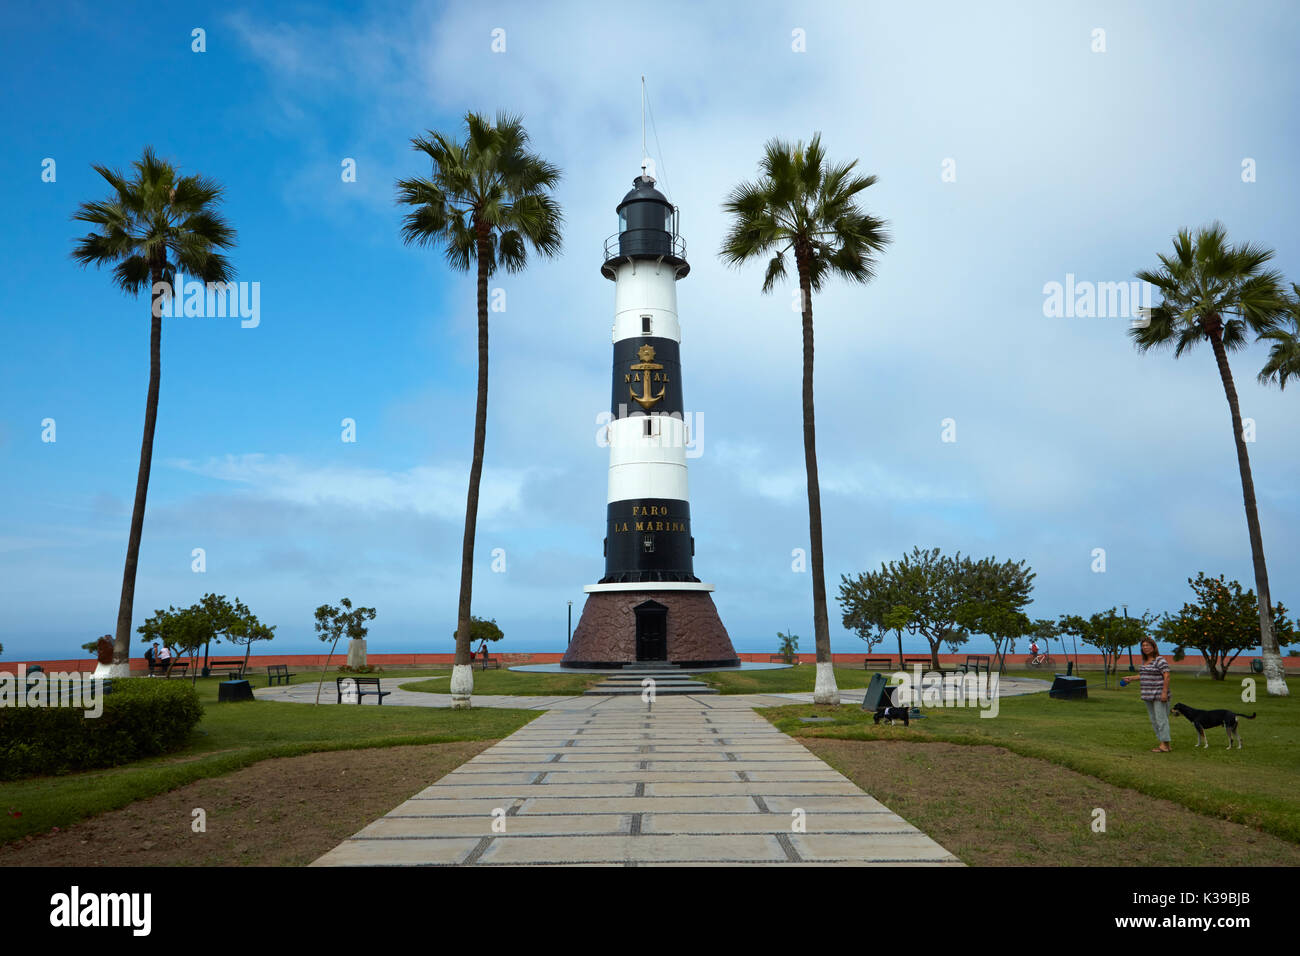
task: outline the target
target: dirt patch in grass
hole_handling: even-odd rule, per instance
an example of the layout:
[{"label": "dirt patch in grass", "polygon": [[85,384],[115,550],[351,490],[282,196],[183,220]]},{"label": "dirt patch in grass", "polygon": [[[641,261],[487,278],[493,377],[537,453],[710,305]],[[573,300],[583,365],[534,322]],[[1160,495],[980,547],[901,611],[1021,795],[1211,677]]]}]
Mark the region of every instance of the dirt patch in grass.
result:
[{"label": "dirt patch in grass", "polygon": [[[497,741],[474,741],[329,752],[267,760],[220,777],[202,780],[91,819],[61,831],[33,837],[0,848],[0,866],[156,866],[303,865],[311,861]],[[206,833],[194,833],[191,828],[195,807],[206,811]]]},{"label": "dirt patch in grass", "polygon": [[[968,864],[984,866],[1139,865],[1176,866],[1300,865],[1300,846],[1242,825],[1206,817],[1179,805],[1113,785],[1042,760],[1022,756],[996,746],[800,738],[801,743]],[[1106,832],[1093,832],[1094,809],[1105,810]]]}]

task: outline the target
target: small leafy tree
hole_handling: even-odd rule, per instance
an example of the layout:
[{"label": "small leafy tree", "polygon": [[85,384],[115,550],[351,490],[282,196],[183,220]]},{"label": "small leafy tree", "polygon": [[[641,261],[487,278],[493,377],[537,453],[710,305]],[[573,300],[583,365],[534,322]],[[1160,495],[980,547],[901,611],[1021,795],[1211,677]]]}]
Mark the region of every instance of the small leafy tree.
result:
[{"label": "small leafy tree", "polygon": [[237,597],[232,604],[225,596],[208,593],[203,595],[196,608],[207,616],[210,635],[209,640],[205,642],[203,669],[207,673],[210,644],[213,639],[219,643],[223,637],[227,639],[231,638],[232,630],[241,627],[243,623],[252,613]]},{"label": "small leafy tree", "polygon": [[1032,624],[1028,617],[1020,610],[991,601],[974,601],[960,607],[957,612],[958,622],[971,631],[985,634],[993,641],[994,655],[997,659],[1000,673],[1005,673],[1005,656],[1008,646],[1014,648],[1014,639],[1030,632]]},{"label": "small leafy tree", "polygon": [[318,686],[315,704],[319,704],[319,699],[325,673],[339,640],[345,635],[351,640],[364,639],[369,630],[365,622],[375,618],[376,612],[374,608],[358,607],[354,609],[350,600],[346,597],[340,600],[340,606],[320,605],[315,612],[315,628],[322,642],[332,642]]},{"label": "small leafy tree", "polygon": [[1035,619],[1031,624],[1026,635],[1043,641],[1045,650],[1050,651],[1051,640],[1058,640],[1061,645],[1061,652],[1063,657],[1068,657],[1068,652],[1066,648],[1062,630],[1056,622],[1049,619]]},{"label": "small leafy tree", "polygon": [[[471,644],[484,641],[495,642],[502,640],[504,636],[503,632],[494,620],[471,616],[470,636]],[[453,632],[452,637],[456,639],[456,632]]]},{"label": "small leafy tree", "polygon": [[902,631],[907,628],[912,617],[912,611],[904,605],[895,605],[882,617],[882,624],[884,628],[895,631],[898,643],[898,650],[899,668],[903,667]]},{"label": "small leafy tree", "polygon": [[213,637],[212,619],[200,603],[178,610],[171,606],[165,611],[159,609],[137,629],[146,644],[161,642],[179,656],[187,654],[191,656],[191,666],[192,684],[196,684],[198,669],[193,666],[193,658],[197,656],[198,650],[206,645]]},{"label": "small leafy tree", "polygon": [[1108,611],[1093,613],[1087,620],[1077,615],[1064,615],[1059,619],[1062,632],[1074,635],[1086,645],[1094,647],[1101,651],[1103,659],[1104,676],[1107,686],[1109,674],[1118,671],[1118,657],[1121,651],[1140,642],[1148,636],[1148,629],[1154,620],[1153,616],[1144,613],[1141,617],[1128,617],[1118,613],[1116,608],[1112,607]]},{"label": "small leafy tree", "polygon": [[228,638],[233,644],[245,646],[244,668],[246,672],[251,651],[251,646],[253,642],[273,639],[276,627],[264,625],[244,606],[242,615],[236,620],[227,633]]},{"label": "small leafy tree", "polygon": [[[1198,571],[1197,577],[1187,579],[1196,597],[1195,603],[1186,603],[1177,615],[1164,615],[1156,629],[1161,639],[1176,646],[1176,656],[1181,657],[1187,647],[1199,649],[1214,680],[1224,680],[1230,667],[1242,651],[1260,647],[1258,599],[1252,590],[1244,590],[1238,581],[1225,582],[1223,575],[1215,578]],[[1273,606],[1274,631],[1280,648],[1295,640],[1295,625],[1287,618],[1284,606],[1279,602]]]},{"label": "small leafy tree", "polygon": [[799,638],[791,633],[777,632],[779,644],[777,653],[783,656],[784,663],[789,664],[794,664],[798,646]]}]

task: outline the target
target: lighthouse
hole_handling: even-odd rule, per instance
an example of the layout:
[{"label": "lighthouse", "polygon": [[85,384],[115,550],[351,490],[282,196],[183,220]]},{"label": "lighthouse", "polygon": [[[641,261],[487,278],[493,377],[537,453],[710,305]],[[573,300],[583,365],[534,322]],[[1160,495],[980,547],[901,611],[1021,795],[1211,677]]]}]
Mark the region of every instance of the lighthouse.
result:
[{"label": "lighthouse", "polygon": [[677,283],[691,271],[678,227],[678,212],[643,170],[617,207],[619,231],[606,241],[601,273],[615,284],[610,422],[607,428],[609,467],[604,539],[604,574],[598,583],[586,586],[587,600],[563,661],[563,666],[611,668],[650,664],[707,667],[740,666],[712,598],[713,585],[700,581],[694,570],[695,547],[687,475],[687,452],[691,437],[684,412],[680,324],[677,307]]}]

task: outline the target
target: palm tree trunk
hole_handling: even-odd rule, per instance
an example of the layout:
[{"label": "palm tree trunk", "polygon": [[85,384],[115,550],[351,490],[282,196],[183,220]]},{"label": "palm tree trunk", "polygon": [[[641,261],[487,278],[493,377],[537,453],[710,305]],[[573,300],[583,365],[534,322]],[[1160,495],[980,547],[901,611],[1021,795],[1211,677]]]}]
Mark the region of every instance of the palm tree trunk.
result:
[{"label": "palm tree trunk", "polygon": [[[129,676],[129,660],[135,584],[151,464],[159,395],[160,377],[161,318],[157,292],[150,296],[151,324],[151,343],[150,376],[146,405],[146,412],[135,495],[120,597],[114,644],[113,662],[110,673],[102,676]],[[157,289],[162,280],[161,270],[153,269],[151,289]]]},{"label": "palm tree trunk", "polygon": [[476,223],[477,247],[478,377],[473,453],[467,500],[463,542],[455,660],[450,690],[453,708],[469,708],[473,682],[471,658],[471,610],[473,563],[476,525],[485,442],[488,387],[488,275],[491,253],[488,230],[485,225]]},{"label": "palm tree trunk", "polygon": [[1271,696],[1289,696],[1283,665],[1273,626],[1270,594],[1255,494],[1247,449],[1243,434],[1238,398],[1223,342],[1220,328],[1214,327],[1209,335],[1230,409],[1246,514],[1259,606],[1261,645],[1261,654],[1267,685],[1267,693]]},{"label": "palm tree trunk", "polygon": [[805,465],[806,469],[811,561],[813,580],[814,630],[816,657],[816,674],[813,701],[819,704],[839,704],[839,695],[834,676],[831,654],[823,561],[821,506],[816,454],[814,392],[814,346],[812,300],[807,257],[802,251],[797,255],[802,304],[803,368],[802,393]]}]

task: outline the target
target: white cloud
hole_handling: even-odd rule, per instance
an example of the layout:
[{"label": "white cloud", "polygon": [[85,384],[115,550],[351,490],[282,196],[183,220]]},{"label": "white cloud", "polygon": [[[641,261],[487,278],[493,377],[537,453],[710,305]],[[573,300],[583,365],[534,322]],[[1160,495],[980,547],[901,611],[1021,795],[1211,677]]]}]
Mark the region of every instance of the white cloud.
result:
[{"label": "white cloud", "polygon": [[[406,512],[448,520],[463,520],[469,468],[456,465],[418,466],[399,471],[337,466],[313,466],[292,457],[245,454],[212,458],[202,462],[183,460],[168,462],[175,468],[220,481],[240,484],[262,496],[311,507],[326,506],[375,511]],[[484,468],[480,493],[479,518],[489,519],[519,508],[522,489],[533,469]]]}]

